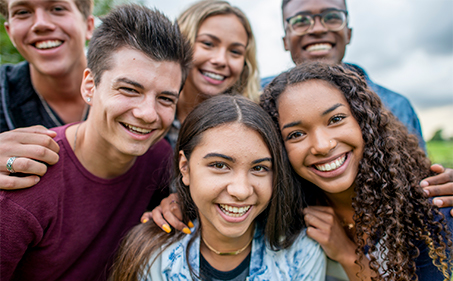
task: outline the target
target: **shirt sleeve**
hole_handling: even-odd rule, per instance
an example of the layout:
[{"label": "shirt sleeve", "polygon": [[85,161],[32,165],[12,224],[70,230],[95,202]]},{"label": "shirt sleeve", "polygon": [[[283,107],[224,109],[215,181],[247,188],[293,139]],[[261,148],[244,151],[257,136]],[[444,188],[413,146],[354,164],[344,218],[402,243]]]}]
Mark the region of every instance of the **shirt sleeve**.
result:
[{"label": "shirt sleeve", "polygon": [[12,276],[18,264],[24,255],[29,246],[35,246],[42,237],[43,235],[43,229],[39,223],[33,215],[21,206],[4,196],[5,190],[0,193],[0,269],[2,280],[9,280]]}]

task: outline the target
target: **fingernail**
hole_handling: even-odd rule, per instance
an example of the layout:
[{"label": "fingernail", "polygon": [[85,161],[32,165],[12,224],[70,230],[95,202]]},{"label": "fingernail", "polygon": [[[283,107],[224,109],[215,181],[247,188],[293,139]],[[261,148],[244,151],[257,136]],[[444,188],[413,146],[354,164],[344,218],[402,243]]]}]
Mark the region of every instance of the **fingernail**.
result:
[{"label": "fingernail", "polygon": [[428,190],[424,189],[423,191],[427,197],[428,195],[429,197],[429,193],[430,194]]},{"label": "fingernail", "polygon": [[191,229],[192,227],[193,229],[194,225],[191,220],[190,222],[189,220],[188,225]]},{"label": "fingernail", "polygon": [[423,180],[420,182],[420,186],[423,187],[425,187],[429,185],[429,183],[427,181]]},{"label": "fingernail", "polygon": [[162,224],[162,228],[166,233],[170,233],[171,231],[171,229],[169,225],[168,224],[164,224],[163,226]]},{"label": "fingernail", "polygon": [[35,177],[35,184],[39,182],[40,181],[40,177]]},{"label": "fingernail", "polygon": [[187,234],[191,234],[191,230],[189,228],[185,227],[182,229],[183,234],[184,233]]},{"label": "fingernail", "polygon": [[435,199],[433,200],[433,204],[434,204],[439,207],[442,207],[443,203],[443,201],[439,199]]},{"label": "fingernail", "polygon": [[146,223],[150,220],[146,219],[145,219],[141,222],[144,223]]}]

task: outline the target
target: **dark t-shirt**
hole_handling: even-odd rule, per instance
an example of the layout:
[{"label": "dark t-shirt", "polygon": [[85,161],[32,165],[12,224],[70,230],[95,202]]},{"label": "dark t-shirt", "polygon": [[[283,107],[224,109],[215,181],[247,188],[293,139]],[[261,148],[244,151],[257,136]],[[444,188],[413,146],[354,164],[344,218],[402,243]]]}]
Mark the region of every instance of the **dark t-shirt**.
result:
[{"label": "dark t-shirt", "polygon": [[75,280],[107,280],[106,272],[110,268],[115,252],[120,240],[128,230],[138,223],[154,192],[159,188],[165,186],[168,180],[167,176],[171,152],[171,146],[163,139],[142,156],[138,157],[132,167],[124,174],[113,179],[104,179],[94,176],[83,167],[72,150],[65,136],[66,126],[54,128],[58,135],[55,139],[60,147],[60,158],[57,164],[48,167],[48,171],[37,185],[32,188],[10,192],[0,191],[0,255],[0,264],[1,280]]},{"label": "dark t-shirt", "polygon": [[230,271],[220,271],[211,266],[205,259],[201,253],[200,255],[200,268],[202,280],[207,281],[245,281],[249,273],[250,261],[251,257],[251,253],[237,266],[237,267]]}]

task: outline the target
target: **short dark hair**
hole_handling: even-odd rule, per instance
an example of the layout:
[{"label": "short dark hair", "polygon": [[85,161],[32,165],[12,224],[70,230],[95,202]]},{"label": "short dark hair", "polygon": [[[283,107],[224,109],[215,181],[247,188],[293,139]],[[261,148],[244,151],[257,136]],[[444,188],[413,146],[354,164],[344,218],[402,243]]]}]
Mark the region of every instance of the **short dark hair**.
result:
[{"label": "short dark hair", "polygon": [[[283,10],[285,7],[291,0],[282,0],[282,4],[281,7],[283,13]],[[346,0],[342,0],[344,1],[345,9],[347,12]],[[284,19],[283,19],[284,21],[286,20]]]},{"label": "short dark hair", "polygon": [[[84,16],[85,20],[92,14],[94,4],[93,1],[95,0],[74,0],[75,3],[78,9],[81,13]],[[9,19],[8,4],[8,0],[0,0],[0,14],[7,20]]]},{"label": "short dark hair", "polygon": [[125,47],[142,52],[155,61],[166,61],[180,63],[182,73],[181,90],[188,73],[192,59],[192,50],[189,42],[182,35],[177,24],[172,22],[158,10],[154,10],[141,5],[133,4],[116,6],[109,14],[102,18],[102,24],[96,29],[90,42],[87,56],[88,64],[88,68],[92,71],[96,85],[100,82],[103,72],[111,69],[112,65],[111,59],[113,52],[123,47]]}]

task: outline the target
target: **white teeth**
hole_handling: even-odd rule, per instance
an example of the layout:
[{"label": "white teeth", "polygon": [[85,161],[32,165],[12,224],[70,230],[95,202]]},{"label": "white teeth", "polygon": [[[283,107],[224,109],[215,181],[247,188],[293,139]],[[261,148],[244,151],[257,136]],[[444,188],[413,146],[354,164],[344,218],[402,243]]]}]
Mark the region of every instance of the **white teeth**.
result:
[{"label": "white teeth", "polygon": [[124,123],[122,124],[130,130],[136,133],[145,134],[147,134],[151,132],[153,130],[149,130],[137,127],[127,124]]},{"label": "white teeth", "polygon": [[310,52],[317,51],[321,51],[328,50],[332,49],[332,45],[327,43],[322,43],[318,44],[315,44],[311,45],[306,48],[306,51]]},{"label": "white teeth", "polygon": [[208,77],[219,81],[223,81],[225,78],[225,76],[217,74],[210,72],[202,72],[203,75]]},{"label": "white teeth", "polygon": [[316,168],[317,169],[321,171],[326,171],[326,172],[334,170],[342,166],[346,159],[346,155],[343,155],[343,156],[329,163],[324,164],[320,165],[314,165]]},{"label": "white teeth", "polygon": [[63,42],[59,40],[47,40],[49,41],[45,41],[39,42],[35,44],[36,48],[41,49],[45,49],[52,48],[60,46]]},{"label": "white teeth", "polygon": [[222,211],[224,213],[229,216],[234,217],[240,217],[244,215],[251,207],[252,206],[240,207],[236,207],[223,204],[219,204],[220,208]]}]

